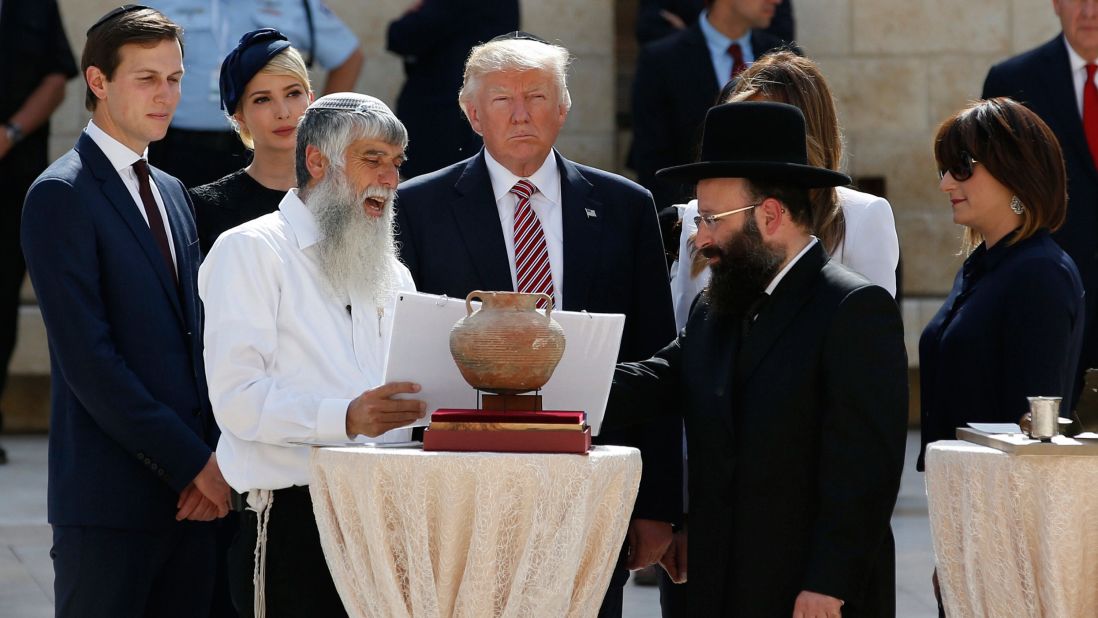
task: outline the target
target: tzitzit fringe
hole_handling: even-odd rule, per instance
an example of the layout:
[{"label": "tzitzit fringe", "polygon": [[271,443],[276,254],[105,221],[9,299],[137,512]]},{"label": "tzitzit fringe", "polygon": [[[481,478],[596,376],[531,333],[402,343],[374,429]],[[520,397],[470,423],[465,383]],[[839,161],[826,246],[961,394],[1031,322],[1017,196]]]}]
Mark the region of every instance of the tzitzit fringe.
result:
[{"label": "tzitzit fringe", "polygon": [[267,530],[271,507],[273,503],[273,492],[269,489],[249,491],[249,499],[254,495],[254,508],[250,504],[248,508],[257,512],[257,541],[254,553],[254,568],[253,575],[254,597],[254,614],[256,618],[265,618],[265,610],[266,550],[267,536]]}]

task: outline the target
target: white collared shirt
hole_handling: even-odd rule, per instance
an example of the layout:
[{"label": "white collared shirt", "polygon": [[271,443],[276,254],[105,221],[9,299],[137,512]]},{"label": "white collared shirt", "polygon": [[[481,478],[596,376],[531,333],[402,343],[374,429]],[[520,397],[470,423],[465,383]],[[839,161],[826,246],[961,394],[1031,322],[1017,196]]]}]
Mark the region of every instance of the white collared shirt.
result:
[{"label": "white collared shirt", "polygon": [[[137,175],[132,166],[137,161],[143,158],[147,160],[147,148],[144,153],[138,154],[105,132],[90,120],[85,130],[88,135],[105,155],[122,180],[132,197],[139,213],[148,225],[148,216],[145,210],[139,191],[139,183]],[[150,176],[150,185],[153,196],[160,212],[165,229],[173,262],[178,267],[178,262],[170,222],[164,205],[164,201],[154,180]]]},{"label": "white collared shirt", "polygon": [[[1083,99],[1087,74],[1086,67],[1087,61],[1080,56],[1072,47],[1065,37],[1063,37],[1063,43],[1067,49],[1076,99],[1077,108],[1081,118],[1082,117],[1084,104]],[[1098,82],[1098,76],[1096,76],[1096,82]]]},{"label": "white collared shirt", "polygon": [[730,80],[735,61],[730,54],[729,49],[732,43],[738,43],[741,48],[745,65],[750,65],[755,59],[751,42],[751,33],[750,29],[738,39],[731,39],[716,29],[708,20],[709,10],[704,10],[699,17],[699,26],[706,41],[708,49],[714,68],[718,91]]},{"label": "white collared shirt", "polygon": [[[563,308],[563,276],[564,270],[562,206],[560,173],[556,163],[555,153],[551,150],[546,159],[535,173],[526,178],[539,189],[530,199],[530,205],[541,223],[549,256],[550,267],[554,286],[554,307]],[[518,197],[509,191],[521,179],[495,160],[485,148],[485,159],[498,211],[508,256],[513,288],[517,290],[517,281],[514,242],[514,215],[518,202]]]},{"label": "white collared shirt", "polygon": [[792,268],[818,241],[817,237],[811,235],[810,240],[802,250],[796,255],[778,272],[765,289],[766,295],[772,295],[774,291],[784,277]]},{"label": "white collared shirt", "polygon": [[[353,398],[381,384],[393,321],[392,301],[381,307],[370,297],[338,299],[331,293],[317,258],[319,233],[313,216],[292,189],[280,203],[279,210],[224,232],[214,244],[199,271],[199,292],[205,306],[204,354],[211,404],[222,434],[217,447],[217,460],[228,483],[239,492],[261,489],[277,489],[310,483],[309,447],[292,445],[300,441],[346,441],[346,409]],[[396,290],[415,290],[409,271],[394,258],[392,264]],[[387,442],[409,440],[410,429],[402,427],[371,441]]]}]

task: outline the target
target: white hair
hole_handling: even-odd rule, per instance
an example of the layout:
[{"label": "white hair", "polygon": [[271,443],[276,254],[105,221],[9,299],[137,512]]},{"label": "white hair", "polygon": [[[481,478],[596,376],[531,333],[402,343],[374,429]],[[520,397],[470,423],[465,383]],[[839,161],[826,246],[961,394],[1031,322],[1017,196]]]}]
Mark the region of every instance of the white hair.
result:
[{"label": "white hair", "polygon": [[311,178],[307,167],[306,146],[313,145],[320,151],[334,169],[343,172],[344,151],[355,141],[361,139],[375,139],[403,149],[409,144],[407,130],[401,122],[385,104],[376,98],[356,93],[335,93],[319,98],[310,105],[300,119],[297,130],[296,159],[296,172],[298,187],[304,190]]},{"label": "white hair", "polygon": [[463,85],[459,92],[458,101],[463,110],[478,93],[482,77],[489,73],[513,71],[538,70],[546,71],[553,76],[560,97],[559,104],[564,106],[566,111],[570,109],[571,100],[567,85],[567,70],[570,60],[570,55],[567,49],[559,45],[551,44],[525,39],[504,39],[486,43],[473,48],[466,62]]}]

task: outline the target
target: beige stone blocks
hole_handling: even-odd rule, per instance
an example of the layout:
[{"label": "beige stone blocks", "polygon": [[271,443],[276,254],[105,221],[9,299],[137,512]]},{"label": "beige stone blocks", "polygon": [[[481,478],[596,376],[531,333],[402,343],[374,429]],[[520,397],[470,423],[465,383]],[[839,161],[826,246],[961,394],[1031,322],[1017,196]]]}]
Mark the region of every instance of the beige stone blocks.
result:
[{"label": "beige stone blocks", "polygon": [[848,131],[867,130],[894,130],[900,128],[922,128],[925,124],[925,114],[928,98],[927,88],[928,77],[926,61],[911,58],[834,56],[817,58],[836,99],[841,122]]},{"label": "beige stone blocks", "polygon": [[795,9],[797,24],[797,44],[811,57],[846,55],[851,52],[853,43],[850,33],[851,23],[851,0],[810,0],[796,4]]},{"label": "beige stone blocks", "polygon": [[974,52],[979,53],[1007,52],[1010,39],[1010,18],[1009,5],[1000,0],[852,0],[852,22],[851,33],[854,53],[897,55],[901,54],[952,53]]}]

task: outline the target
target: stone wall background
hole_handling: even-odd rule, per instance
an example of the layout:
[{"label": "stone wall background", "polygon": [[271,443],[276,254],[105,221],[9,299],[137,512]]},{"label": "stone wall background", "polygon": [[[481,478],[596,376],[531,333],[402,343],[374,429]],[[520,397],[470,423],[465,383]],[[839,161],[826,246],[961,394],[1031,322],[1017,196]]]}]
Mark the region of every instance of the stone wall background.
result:
[{"label": "stone wall background", "polygon": [[848,169],[855,176],[884,176],[897,220],[904,262],[904,289],[909,298],[946,294],[961,260],[957,254],[961,229],[952,223],[946,201],[938,190],[931,144],[938,124],[969,101],[978,98],[987,69],[997,61],[1047,41],[1059,31],[1059,23],[1048,0],[802,0],[795,5],[799,38],[807,54],[820,62],[839,104],[839,113],[848,139]]},{"label": "stone wall background", "polygon": [[[904,316],[910,364],[918,367],[917,342],[922,328],[938,308],[958,267],[960,229],[952,223],[946,201],[939,190],[930,146],[937,123],[979,95],[986,70],[995,62],[1052,38],[1060,26],[1047,0],[799,0],[795,6],[799,45],[822,66],[838,102],[847,141],[847,169],[853,176],[882,176],[895,213],[904,261]],[[629,143],[628,98],[636,52],[632,16],[639,0],[521,0],[523,28],[566,45],[575,56],[571,77],[572,111],[558,144],[562,152],[574,160],[628,174],[621,166]],[[47,420],[49,362],[44,328],[28,283],[21,315],[19,342],[11,368],[13,376],[3,400],[8,430],[42,430]],[[384,50],[387,24],[410,6],[412,0],[327,0],[328,4],[358,34],[367,60],[356,89],[393,103],[404,79],[400,59]],[[67,98],[53,119],[52,156],[59,156],[70,148],[89,116],[82,106],[84,85],[79,77],[70,82]],[[58,0],[70,42],[79,59],[87,26],[120,2],[116,0]],[[313,76],[318,91],[323,86],[323,74]]]}]

